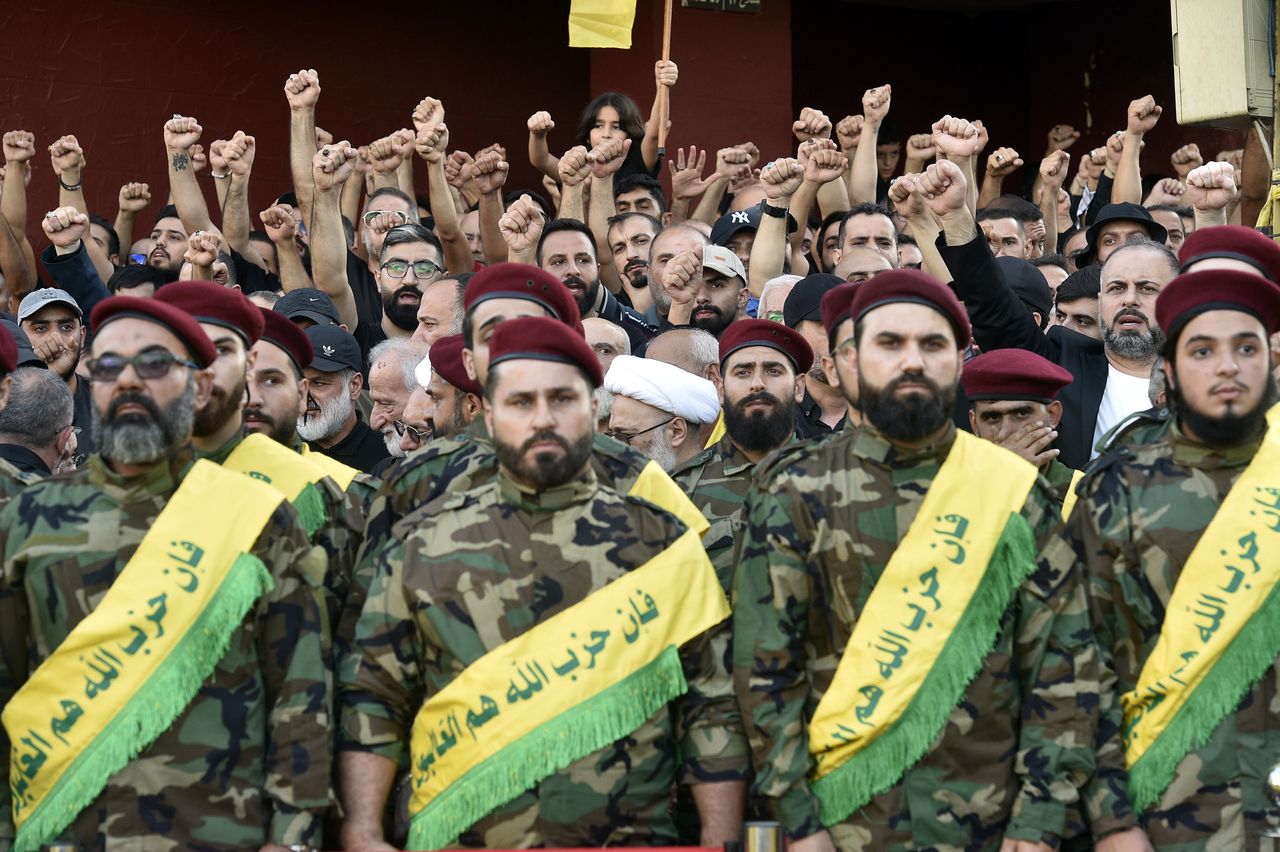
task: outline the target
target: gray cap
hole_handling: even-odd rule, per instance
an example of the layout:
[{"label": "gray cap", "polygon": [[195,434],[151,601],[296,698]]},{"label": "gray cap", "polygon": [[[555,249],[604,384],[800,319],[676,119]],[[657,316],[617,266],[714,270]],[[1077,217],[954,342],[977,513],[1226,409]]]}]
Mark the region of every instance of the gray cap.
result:
[{"label": "gray cap", "polygon": [[28,318],[42,309],[52,304],[64,304],[71,308],[79,318],[83,318],[83,311],[73,297],[64,290],[56,288],[41,288],[33,291],[25,296],[20,303],[17,318],[20,322]]}]

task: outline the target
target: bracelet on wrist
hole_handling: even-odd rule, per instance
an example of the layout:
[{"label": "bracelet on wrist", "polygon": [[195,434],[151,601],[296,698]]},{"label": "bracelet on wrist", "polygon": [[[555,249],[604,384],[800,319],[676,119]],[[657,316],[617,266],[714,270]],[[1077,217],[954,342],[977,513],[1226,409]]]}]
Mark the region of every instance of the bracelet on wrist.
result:
[{"label": "bracelet on wrist", "polygon": [[217,173],[210,170],[210,176],[216,180],[221,180],[226,179],[230,176],[229,172],[221,174],[217,174]]},{"label": "bracelet on wrist", "polygon": [[79,191],[83,184],[80,182],[70,185],[62,181],[61,177],[59,177],[59,183],[62,189],[70,192]]},{"label": "bracelet on wrist", "polygon": [[779,207],[769,204],[766,200],[761,203],[761,210],[763,215],[778,218],[785,218],[788,210],[784,207]]}]

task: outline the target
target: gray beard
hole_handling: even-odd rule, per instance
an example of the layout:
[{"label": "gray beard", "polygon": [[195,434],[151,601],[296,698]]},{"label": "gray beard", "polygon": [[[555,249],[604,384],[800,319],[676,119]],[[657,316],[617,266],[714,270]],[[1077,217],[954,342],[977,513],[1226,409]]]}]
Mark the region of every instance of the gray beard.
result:
[{"label": "gray beard", "polygon": [[[160,461],[190,439],[195,414],[194,377],[189,375],[183,394],[162,411],[150,398],[138,395],[137,400],[148,407],[151,417],[144,419],[132,414],[122,423],[117,417],[106,423],[95,405],[93,410],[91,429],[100,454],[106,459],[123,464],[136,465],[150,464]],[[112,405],[119,405],[122,399],[117,399]]]},{"label": "gray beard", "polygon": [[321,404],[319,412],[308,416],[306,412],[297,419],[297,434],[304,440],[310,442],[323,441],[336,434],[354,411],[355,402],[344,393],[331,402]]}]

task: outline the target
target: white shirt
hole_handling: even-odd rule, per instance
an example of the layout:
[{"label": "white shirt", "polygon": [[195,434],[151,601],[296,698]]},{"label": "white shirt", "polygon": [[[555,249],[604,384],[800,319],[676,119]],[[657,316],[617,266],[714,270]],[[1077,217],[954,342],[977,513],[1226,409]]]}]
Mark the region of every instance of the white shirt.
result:
[{"label": "white shirt", "polygon": [[1098,456],[1097,444],[1110,429],[1125,418],[1134,413],[1145,410],[1151,407],[1149,396],[1149,378],[1134,377],[1118,370],[1113,365],[1108,364],[1108,376],[1104,394],[1099,410],[1092,445],[1091,459]]}]

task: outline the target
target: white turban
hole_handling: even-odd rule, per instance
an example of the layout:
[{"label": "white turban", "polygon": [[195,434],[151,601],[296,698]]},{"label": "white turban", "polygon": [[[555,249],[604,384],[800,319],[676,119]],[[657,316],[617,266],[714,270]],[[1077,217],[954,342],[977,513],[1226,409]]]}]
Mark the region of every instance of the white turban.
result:
[{"label": "white turban", "polygon": [[425,390],[432,380],[433,370],[428,352],[428,356],[421,359],[415,368],[415,376],[418,383]]},{"label": "white turban", "polygon": [[721,409],[715,385],[710,381],[665,362],[625,355],[615,357],[605,377],[604,388],[612,393],[632,398],[696,424],[708,424],[716,421]]}]

